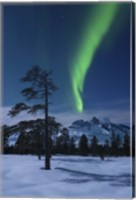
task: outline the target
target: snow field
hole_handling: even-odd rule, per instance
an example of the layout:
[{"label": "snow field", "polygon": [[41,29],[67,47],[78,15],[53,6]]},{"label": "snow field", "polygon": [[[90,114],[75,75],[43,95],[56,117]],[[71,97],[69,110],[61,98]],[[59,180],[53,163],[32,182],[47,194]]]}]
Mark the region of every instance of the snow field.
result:
[{"label": "snow field", "polygon": [[64,198],[131,198],[132,194],[131,177],[131,158],[123,157],[113,158],[105,158],[105,161],[101,161],[100,158],[94,157],[68,156],[52,156],[51,163],[52,170],[43,170],[44,164],[44,157],[40,162],[36,156],[24,155],[2,155],[2,192],[1,196],[6,197],[31,197]]}]

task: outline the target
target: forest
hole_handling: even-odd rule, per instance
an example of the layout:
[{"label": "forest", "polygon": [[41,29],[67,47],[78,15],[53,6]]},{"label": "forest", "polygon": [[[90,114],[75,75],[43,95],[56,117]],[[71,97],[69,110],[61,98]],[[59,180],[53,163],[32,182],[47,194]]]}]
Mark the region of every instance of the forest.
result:
[{"label": "forest", "polygon": [[[49,117],[49,130],[50,138],[49,142],[50,148],[50,156],[55,154],[70,155],[77,155],[88,156],[90,155],[95,156],[99,156],[102,160],[106,156],[130,156],[130,145],[131,143],[129,134],[126,133],[123,138],[123,140],[114,132],[111,133],[110,141],[105,139],[105,143],[101,144],[97,136],[93,135],[90,142],[84,132],[78,139],[69,134],[69,129],[64,127],[56,121],[54,117]],[[43,156],[46,150],[45,143],[44,127],[45,125],[43,119],[35,119],[37,120],[24,121],[12,126],[8,126],[4,125],[3,128],[4,154],[28,154],[37,155],[40,160],[42,154]],[[13,134],[17,136],[13,144],[10,140],[13,138]]]}]

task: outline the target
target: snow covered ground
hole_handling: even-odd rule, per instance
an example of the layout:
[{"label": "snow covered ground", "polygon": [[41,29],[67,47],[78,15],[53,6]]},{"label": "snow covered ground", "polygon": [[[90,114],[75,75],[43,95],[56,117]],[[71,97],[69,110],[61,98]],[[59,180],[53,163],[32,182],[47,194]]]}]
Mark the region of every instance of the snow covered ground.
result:
[{"label": "snow covered ground", "polygon": [[131,177],[131,159],[126,157],[116,158],[106,158],[105,161],[101,161],[100,158],[87,157],[75,156],[53,156],[51,161],[52,169],[48,171],[41,169],[44,165],[44,157],[40,162],[36,156],[2,155],[2,192],[1,196],[6,197],[30,197],[69,198],[131,198],[132,194]]}]

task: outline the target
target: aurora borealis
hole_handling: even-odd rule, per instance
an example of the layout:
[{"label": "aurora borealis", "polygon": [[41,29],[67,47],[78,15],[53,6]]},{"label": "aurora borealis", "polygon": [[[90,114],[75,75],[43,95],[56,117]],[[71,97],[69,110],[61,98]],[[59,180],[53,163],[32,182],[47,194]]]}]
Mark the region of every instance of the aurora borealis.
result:
[{"label": "aurora borealis", "polygon": [[99,3],[101,4],[97,5],[94,11],[93,15],[91,14],[87,16],[87,24],[84,30],[84,34],[81,37],[81,43],[77,52],[76,58],[74,60],[71,70],[71,78],[73,91],[75,102],[75,107],[78,112],[82,112],[83,110],[83,105],[82,94],[84,86],[84,81],[88,70],[91,65],[92,62],[98,47],[99,47],[103,38],[108,31],[113,21],[115,16],[118,9],[118,4],[116,3]]},{"label": "aurora borealis", "polygon": [[55,117],[63,124],[68,125],[76,119],[85,119],[88,121],[91,117],[95,116],[99,118],[108,117],[113,121],[121,123],[128,123],[129,119],[130,97],[130,20],[131,3],[111,2],[98,2],[72,3],[68,3],[34,4],[7,4],[3,6],[3,70],[3,106],[6,110],[19,102],[24,102],[24,99],[19,92],[26,87],[19,81],[22,77],[32,66],[37,65],[44,69],[50,69],[53,73],[53,80],[59,89],[50,98],[50,106],[49,111],[50,115]]}]

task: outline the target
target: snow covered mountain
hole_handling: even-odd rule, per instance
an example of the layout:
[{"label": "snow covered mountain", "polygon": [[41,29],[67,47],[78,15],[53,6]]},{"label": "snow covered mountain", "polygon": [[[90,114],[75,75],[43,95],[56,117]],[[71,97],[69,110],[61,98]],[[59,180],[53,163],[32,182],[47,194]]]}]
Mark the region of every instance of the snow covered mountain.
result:
[{"label": "snow covered mountain", "polygon": [[121,124],[115,124],[111,122],[110,121],[110,120],[106,118],[102,121],[101,121],[95,117],[93,117],[90,121],[78,120],[74,121],[70,127],[69,126],[69,131],[70,135],[74,137],[76,139],[74,140],[79,140],[80,136],[83,134],[85,134],[90,142],[91,142],[91,140],[94,135],[98,138],[99,142],[99,143],[103,144],[107,138],[110,142],[111,135],[113,131],[116,135],[119,135],[122,140],[126,132],[127,133],[129,134],[130,130],[129,127]]},{"label": "snow covered mountain", "polygon": [[[85,134],[88,138],[88,142],[91,143],[92,137],[95,136],[97,137],[99,144],[104,144],[105,140],[109,140],[110,143],[112,132],[114,132],[117,136],[118,134],[123,142],[124,135],[127,133],[129,135],[130,131],[129,127],[121,124],[117,124],[113,123],[108,119],[100,120],[95,117],[93,117],[90,121],[78,120],[74,121],[68,128],[69,133],[70,137],[73,137],[76,144],[78,144],[80,139],[81,135]],[[6,127],[4,133],[5,136],[4,139],[8,146],[16,145],[20,142],[18,141],[22,141],[26,140],[27,142],[31,146],[32,141],[37,140],[37,133],[36,135],[37,129],[43,139],[44,137],[44,122],[41,118],[36,121],[32,120],[28,122],[26,121],[10,127]],[[57,132],[51,136],[55,136],[51,139],[55,140],[57,134],[59,138],[60,132],[61,130],[55,128],[51,129],[55,132],[55,131]]]}]

